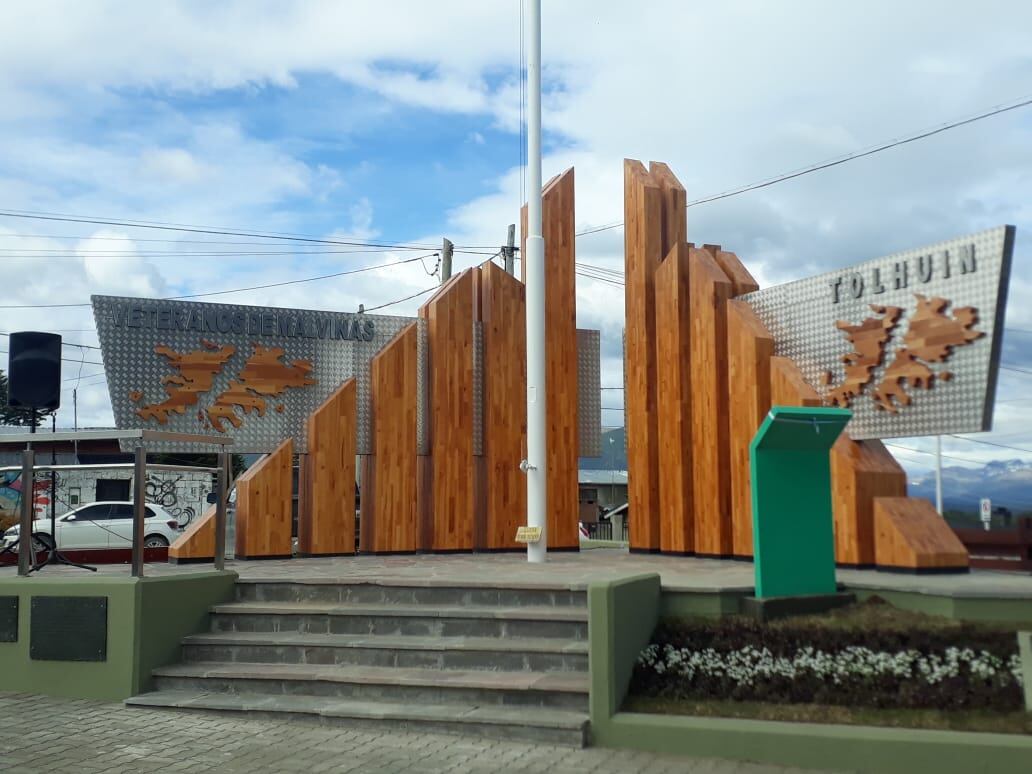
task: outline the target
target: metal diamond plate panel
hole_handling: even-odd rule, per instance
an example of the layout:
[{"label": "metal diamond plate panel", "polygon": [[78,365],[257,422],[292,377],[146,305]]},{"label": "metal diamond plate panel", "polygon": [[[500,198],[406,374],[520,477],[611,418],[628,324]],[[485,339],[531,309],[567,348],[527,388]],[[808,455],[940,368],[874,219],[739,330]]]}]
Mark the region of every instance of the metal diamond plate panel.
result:
[{"label": "metal diamond plate panel", "polygon": [[577,329],[578,358],[578,413],[579,457],[601,457],[601,442],[600,332],[596,330]]},{"label": "metal diamond plate panel", "polygon": [[483,456],[483,424],[484,408],[483,404],[484,360],[483,322],[476,319],[473,323],[473,450],[474,456]]},{"label": "metal diamond plate panel", "polygon": [[[977,432],[990,429],[1014,232],[1013,227],[1001,227],[868,261],[859,265],[744,295],[775,339],[775,354],[791,358],[825,400],[848,384],[847,367],[858,390],[849,400],[854,416],[847,430],[856,439]],[[888,315],[871,306],[899,308],[898,322],[884,336],[877,329]],[[872,319],[866,332],[841,330],[842,326],[857,326]],[[872,362],[868,377],[858,376],[856,366]],[[941,356],[925,354],[944,344],[954,345]],[[919,297],[945,299],[947,306],[922,303]],[[972,325],[967,315],[962,309],[973,306],[978,318]],[[932,374],[931,390],[916,383]],[[967,337],[965,331],[982,332],[977,338]],[[878,358],[878,346],[885,348]]]},{"label": "metal diamond plate panel", "polygon": [[[233,452],[269,452],[284,439],[292,436],[297,452],[306,452],[305,420],[345,379],[356,377],[358,389],[357,454],[370,454],[370,360],[413,318],[163,300],[93,296],[93,307],[116,425],[120,428],[148,427],[181,432],[222,432],[234,438]],[[185,451],[194,449],[180,444],[164,444],[163,449]]]}]

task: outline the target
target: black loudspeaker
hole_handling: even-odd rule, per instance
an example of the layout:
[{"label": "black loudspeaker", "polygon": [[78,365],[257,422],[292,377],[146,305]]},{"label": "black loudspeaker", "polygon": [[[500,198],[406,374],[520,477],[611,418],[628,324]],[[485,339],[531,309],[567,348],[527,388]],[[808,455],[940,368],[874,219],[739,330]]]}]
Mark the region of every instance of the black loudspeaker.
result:
[{"label": "black loudspeaker", "polygon": [[41,332],[16,332],[10,334],[9,345],[8,389],[8,405],[13,408],[32,408],[50,411],[59,409],[61,389],[61,335]]}]

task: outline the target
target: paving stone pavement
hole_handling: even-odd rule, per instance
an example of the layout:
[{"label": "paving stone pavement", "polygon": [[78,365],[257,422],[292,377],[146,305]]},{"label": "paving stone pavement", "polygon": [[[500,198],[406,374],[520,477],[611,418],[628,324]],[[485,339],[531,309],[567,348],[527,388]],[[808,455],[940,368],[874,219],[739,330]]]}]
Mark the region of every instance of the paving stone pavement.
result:
[{"label": "paving stone pavement", "polygon": [[0,692],[0,770],[28,774],[148,772],[247,772],[302,772],[316,774],[327,772],[404,772],[492,774],[499,772],[546,772],[553,774],[581,772],[663,774],[784,774],[797,770],[762,765],[604,749],[577,749],[456,736],[322,726],[316,723],[156,710],[133,710],[120,704]]}]

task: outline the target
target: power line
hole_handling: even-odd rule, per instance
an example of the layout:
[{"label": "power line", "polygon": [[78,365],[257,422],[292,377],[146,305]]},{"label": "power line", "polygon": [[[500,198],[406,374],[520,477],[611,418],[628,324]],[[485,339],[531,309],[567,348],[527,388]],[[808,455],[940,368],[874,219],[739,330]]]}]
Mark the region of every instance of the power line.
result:
[{"label": "power line", "polygon": [[[80,344],[62,341],[62,346],[85,349],[101,350],[99,346]],[[11,333],[0,332],[0,336],[10,337]],[[55,332],[54,330],[49,332]]]},{"label": "power line", "polygon": [[958,435],[950,434],[947,436],[949,437],[964,441],[1017,451],[1025,453],[1032,454],[1032,449],[1026,449],[990,441],[966,437]]},{"label": "power line", "polygon": [[1032,370],[1023,369],[1011,366],[1000,365],[1000,369],[1005,370],[1012,372],[1020,373],[1028,375],[1032,375]]},{"label": "power line", "polygon": [[363,309],[366,313],[391,306],[423,295],[439,288],[441,286],[433,286],[412,295],[390,302],[376,306],[370,307]]},{"label": "power line", "polygon": [[[94,361],[90,361],[80,360],[72,358],[66,358],[62,357],[61,360],[67,362],[79,364],[88,364],[93,365],[104,366],[104,364],[99,362]],[[8,350],[0,350],[0,354],[9,354]]]},{"label": "power line", "polygon": [[[927,138],[944,132],[1010,111],[1032,105],[1032,98],[1023,98],[1015,102],[998,105],[972,116],[957,120],[905,137],[889,141],[858,151],[762,180],[688,202],[686,207],[691,207],[731,197],[756,190],[882,152],[886,150]],[[618,222],[578,232],[575,236],[583,236],[620,227],[624,223]]]},{"label": "power line", "polygon": [[[433,249],[432,245],[395,243],[376,240],[363,241],[319,238],[309,236],[271,232],[254,232],[184,224],[176,224],[151,221],[122,220],[65,214],[22,210],[0,210],[0,217],[6,217],[48,221],[82,223],[94,225],[106,225],[200,234],[235,236],[250,238],[269,239],[318,244],[370,247],[389,249],[420,250]],[[471,250],[490,249],[485,246],[473,246],[463,245],[458,247]]]},{"label": "power line", "polygon": [[[437,252],[422,256],[418,256],[387,264],[378,264],[350,270],[296,280],[249,287],[195,294],[182,295],[167,297],[160,300],[180,300],[230,294],[310,282],[401,265],[418,261],[422,262],[425,258],[437,256]],[[91,303],[77,303],[73,304],[17,305],[0,305],[0,309],[70,308],[75,307],[90,307]]]},{"label": "power line", "polygon": [[[931,452],[886,442],[885,445],[889,447],[915,453],[936,456],[936,452]],[[984,461],[975,460],[968,458],[958,457],[944,454],[940,455],[945,459],[953,459],[951,460],[966,462],[971,464],[984,465]]]}]

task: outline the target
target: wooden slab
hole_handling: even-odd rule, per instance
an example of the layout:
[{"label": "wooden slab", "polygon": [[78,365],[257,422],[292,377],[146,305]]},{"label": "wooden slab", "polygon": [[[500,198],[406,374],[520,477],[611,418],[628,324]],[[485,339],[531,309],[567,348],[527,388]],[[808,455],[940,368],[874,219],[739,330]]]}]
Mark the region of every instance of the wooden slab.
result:
[{"label": "wooden slab", "polygon": [[483,536],[477,547],[489,550],[518,549],[523,546],[515,542],[516,530],[526,521],[526,478],[518,466],[523,458],[526,430],[526,366],[525,289],[523,284],[495,264],[490,262],[482,264],[480,278],[480,308],[483,331],[483,453],[485,495]]},{"label": "wooden slab", "polygon": [[969,566],[969,555],[964,545],[927,499],[910,497],[878,497],[873,500],[875,556],[877,566],[896,570],[931,571],[951,569],[962,570]]},{"label": "wooden slab", "polygon": [[286,439],[272,452],[246,470],[236,481],[237,500],[236,521],[236,558],[241,559],[266,558],[290,558],[292,554],[292,486],[293,444],[291,439]]},{"label": "wooden slab", "polygon": [[632,551],[655,551],[660,549],[660,520],[657,418],[658,420],[654,276],[663,257],[662,190],[638,160],[624,159],[625,285],[625,427],[628,458],[629,542]]},{"label": "wooden slab", "polygon": [[476,269],[468,269],[454,277],[425,305],[429,356],[428,381],[429,425],[431,458],[427,491],[426,534],[429,549],[435,551],[460,551],[473,549],[476,494],[473,446],[473,324],[475,316]]},{"label": "wooden slab", "polygon": [[756,291],[760,286],[735,253],[723,250],[715,244],[710,251],[715,260],[732,284],[732,295],[737,296]]},{"label": "wooden slab", "polygon": [[182,562],[208,560],[213,560],[214,556],[215,536],[215,517],[216,505],[210,505],[199,518],[191,522],[184,531],[170,546],[168,550],[168,555],[171,560]]},{"label": "wooden slab", "polygon": [[307,454],[303,456],[303,486],[299,487],[305,504],[299,508],[298,529],[298,549],[301,556],[339,555],[355,553],[355,491],[357,383],[353,378],[347,380],[336,390],[307,418]]},{"label": "wooden slab", "polygon": [[771,360],[774,349],[774,339],[747,302],[733,299],[727,305],[728,353],[728,382],[729,436],[731,467],[731,510],[733,554],[737,557],[751,557],[753,553],[751,476],[749,448],[754,436],[771,406]]},{"label": "wooden slab", "polygon": [[817,392],[805,379],[799,369],[790,358],[775,355],[771,360],[771,405],[788,406],[821,406],[822,402]]},{"label": "wooden slab", "polygon": [[411,553],[419,549],[419,527],[417,501],[417,324],[412,323],[400,331],[371,361],[370,374],[372,425],[372,452],[368,464],[370,469],[363,486],[362,550],[371,553]]},{"label": "wooden slab", "polygon": [[842,565],[863,567],[875,565],[874,527],[874,499],[880,497],[904,497],[906,493],[906,474],[880,440],[853,441],[843,433],[831,449],[832,492],[835,527],[836,561]]},{"label": "wooden slab", "polygon": [[660,548],[663,552],[689,554],[695,551],[692,468],[691,384],[691,326],[689,272],[689,246],[682,241],[673,247],[655,273],[655,306],[658,420],[657,426],[659,503],[660,507]]},{"label": "wooden slab", "polygon": [[[575,223],[575,176],[571,167],[549,181],[542,190],[542,231],[545,247],[546,418],[547,478],[547,547],[561,549],[579,549],[578,455],[579,451],[578,410],[578,358],[576,322]],[[526,206],[521,214],[524,256],[526,241]],[[521,262],[521,270],[525,283],[525,262]]]},{"label": "wooden slab", "polygon": [[709,251],[691,248],[689,255],[689,273],[692,325],[691,407],[695,517],[695,549],[697,554],[720,557],[731,557],[733,549],[731,522],[731,488],[728,401],[727,302],[732,292],[732,284]]}]

